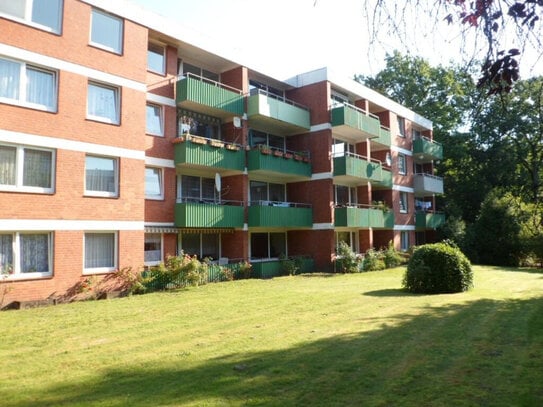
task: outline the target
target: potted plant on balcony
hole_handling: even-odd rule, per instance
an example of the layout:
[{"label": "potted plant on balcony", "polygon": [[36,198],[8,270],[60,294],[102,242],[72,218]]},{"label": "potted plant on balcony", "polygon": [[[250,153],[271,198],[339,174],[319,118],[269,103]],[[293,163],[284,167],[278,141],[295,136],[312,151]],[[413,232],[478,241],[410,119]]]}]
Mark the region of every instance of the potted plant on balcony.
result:
[{"label": "potted plant on balcony", "polygon": [[273,153],[274,156],[279,157],[283,157],[283,152],[279,150],[274,150]]},{"label": "potted plant on balcony", "polygon": [[187,139],[191,141],[192,143],[201,144],[206,144],[207,142],[205,138],[199,136],[189,135],[191,136],[187,136]]},{"label": "potted plant on balcony", "polygon": [[300,154],[296,153],[295,155],[294,153],[294,159],[297,161],[301,161],[303,160],[303,156]]},{"label": "potted plant on balcony", "polygon": [[224,146],[224,142],[215,139],[211,139],[209,142],[209,143],[212,147],[219,148],[223,148]]},{"label": "potted plant on balcony", "polygon": [[283,155],[283,157],[286,159],[292,159],[294,155],[292,154],[294,153],[286,152]]},{"label": "potted plant on balcony", "polygon": [[261,153],[266,155],[270,155],[271,154],[271,150],[268,146],[262,145],[260,145],[259,148]]},{"label": "potted plant on balcony", "polygon": [[229,143],[225,145],[225,148],[228,150],[233,151],[237,151],[241,148],[237,145],[235,144],[231,144]]},{"label": "potted plant on balcony", "polygon": [[183,143],[185,140],[186,139],[182,136],[178,136],[171,140],[172,143],[174,144]]}]

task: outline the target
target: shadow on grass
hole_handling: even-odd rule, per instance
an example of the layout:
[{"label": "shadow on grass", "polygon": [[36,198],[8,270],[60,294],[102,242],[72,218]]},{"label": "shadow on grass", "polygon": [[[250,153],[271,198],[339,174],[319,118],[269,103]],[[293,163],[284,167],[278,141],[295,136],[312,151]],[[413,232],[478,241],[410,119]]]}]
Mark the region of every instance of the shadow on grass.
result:
[{"label": "shadow on grass", "polygon": [[377,290],[365,292],[362,294],[366,296],[385,297],[397,297],[416,296],[417,294],[410,293],[410,292],[404,289],[384,289],[380,290]]},{"label": "shadow on grass", "polygon": [[495,266],[477,265],[491,271],[502,272],[519,272],[528,273],[543,274],[543,268],[533,267],[511,267]]},{"label": "shadow on grass", "polygon": [[[2,404],[12,406],[106,405],[110,406],[195,405],[335,406],[420,406],[475,406],[543,405],[543,298],[526,300],[508,301],[482,300],[467,304],[427,309],[420,316],[398,315],[394,324],[373,331],[332,337],[301,344],[289,349],[230,355],[212,360],[200,365],[189,365],[183,357],[175,354],[176,344],[172,343],[172,357],[159,365],[147,366],[134,354],[134,365],[105,367],[90,381],[40,390],[28,395],[28,402]],[[397,290],[380,290],[385,295],[394,294]]]}]

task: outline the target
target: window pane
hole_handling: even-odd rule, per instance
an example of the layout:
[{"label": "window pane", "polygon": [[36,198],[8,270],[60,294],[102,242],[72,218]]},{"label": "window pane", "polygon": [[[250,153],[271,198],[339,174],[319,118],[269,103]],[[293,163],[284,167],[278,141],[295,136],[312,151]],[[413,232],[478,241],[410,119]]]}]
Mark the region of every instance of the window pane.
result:
[{"label": "window pane", "polygon": [[157,135],[163,135],[162,128],[162,120],[161,107],[156,105],[150,105],[148,104],[146,108],[146,132],[150,134]]},{"label": "window pane", "polygon": [[267,188],[267,184],[263,182],[255,181],[250,181],[250,198],[252,203],[253,201],[256,205],[257,204],[261,201],[268,201]]},{"label": "window pane", "polygon": [[24,149],[23,183],[24,186],[29,186],[47,188],[51,188],[52,170],[52,152],[39,150]]},{"label": "window pane", "polygon": [[269,138],[269,146],[275,148],[282,150],[284,150],[285,144],[285,139],[284,137],[272,135],[270,133]]},{"label": "window pane", "polygon": [[268,258],[268,233],[251,233],[251,258]]},{"label": "window pane", "polygon": [[60,31],[60,18],[61,0],[33,0],[32,19],[33,22],[49,27],[55,31]]},{"label": "window pane", "polygon": [[147,54],[148,58],[147,65],[149,70],[159,73],[163,74],[165,70],[164,67],[165,66],[164,49],[162,46],[152,44],[148,44],[148,52]]},{"label": "window pane", "polygon": [[158,197],[162,196],[161,170],[158,168],[145,168],[145,196]]},{"label": "window pane", "polygon": [[16,147],[0,146],[0,185],[15,185],[16,181]]},{"label": "window pane", "polygon": [[21,261],[20,259],[21,273],[42,272],[49,272],[49,247],[48,243],[49,239],[48,234],[20,234]]},{"label": "window pane", "polygon": [[13,234],[0,234],[0,274],[10,272],[13,268]]},{"label": "window pane", "polygon": [[336,186],[336,204],[339,205],[345,205],[349,203],[350,203],[349,198],[349,188],[345,186],[337,185]]},{"label": "window pane", "polygon": [[202,178],[202,199],[214,201],[215,199],[215,182],[213,178]]},{"label": "window pane", "polygon": [[27,67],[26,76],[27,74],[27,95],[26,97],[28,102],[39,104],[52,108],[54,107],[55,93],[55,77],[54,73],[41,70],[29,67]]},{"label": "window pane", "polygon": [[195,201],[200,201],[200,178],[198,177],[183,175],[182,178],[182,197],[184,200]]},{"label": "window pane", "polygon": [[266,145],[267,143],[267,137],[266,133],[254,130],[250,130],[251,144],[252,146],[261,145]]},{"label": "window pane", "polygon": [[117,89],[102,86],[95,84],[89,83],[88,88],[88,99],[87,103],[88,115],[104,118],[114,123],[118,123],[117,98]]},{"label": "window pane", "polygon": [[114,159],[88,156],[86,158],[86,185],[85,187],[87,191],[98,191],[114,193],[116,192],[116,184],[115,179],[116,163]]},{"label": "window pane", "polygon": [[282,184],[276,184],[270,183],[269,186],[269,200],[273,201],[282,202],[286,201],[285,186]]},{"label": "window pane", "polygon": [[118,53],[121,53],[122,25],[122,20],[113,16],[94,10],[92,11],[91,42],[102,45]]},{"label": "window pane", "polygon": [[192,233],[182,234],[182,249],[184,254],[191,255],[200,255],[200,234],[196,233],[190,234]]},{"label": "window pane", "polygon": [[85,235],[85,261],[84,268],[112,268],[116,265],[114,264],[115,242],[115,235],[112,233],[90,233]]},{"label": "window pane", "polygon": [[270,233],[270,257],[279,257],[286,254],[286,237],[285,233]]},{"label": "window pane", "polygon": [[209,258],[215,260],[219,259],[219,240],[220,234],[202,234],[202,249],[201,258]]},{"label": "window pane", "polygon": [[15,62],[6,60],[4,59],[0,59],[0,97],[15,99],[19,99],[20,73],[21,65]]},{"label": "window pane", "polygon": [[144,262],[158,262],[162,260],[161,241],[161,234],[145,234],[144,251]]},{"label": "window pane", "polygon": [[25,15],[26,0],[0,0],[0,11],[9,15],[23,19]]}]

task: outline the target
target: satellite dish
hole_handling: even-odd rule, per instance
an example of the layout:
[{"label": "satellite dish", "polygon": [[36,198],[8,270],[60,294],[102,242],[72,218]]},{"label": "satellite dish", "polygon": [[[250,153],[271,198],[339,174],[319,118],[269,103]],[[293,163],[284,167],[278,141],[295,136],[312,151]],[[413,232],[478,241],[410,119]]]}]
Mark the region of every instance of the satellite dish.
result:
[{"label": "satellite dish", "polygon": [[221,190],[221,177],[219,173],[216,173],[215,176],[215,188],[219,193]]},{"label": "satellite dish", "polygon": [[391,166],[392,164],[392,158],[390,152],[387,152],[386,157],[386,162],[387,166]]},{"label": "satellite dish", "polygon": [[241,122],[241,118],[239,117],[234,117],[233,120],[233,124],[235,128],[241,128],[242,126]]}]

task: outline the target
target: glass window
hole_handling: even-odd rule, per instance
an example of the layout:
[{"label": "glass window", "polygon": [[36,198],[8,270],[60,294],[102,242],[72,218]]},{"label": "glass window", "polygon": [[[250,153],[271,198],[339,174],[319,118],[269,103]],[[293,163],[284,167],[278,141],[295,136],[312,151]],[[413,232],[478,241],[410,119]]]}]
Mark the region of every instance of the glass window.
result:
[{"label": "glass window", "polygon": [[182,234],[181,241],[181,248],[184,253],[191,256],[195,255],[201,259],[208,258],[212,260],[217,260],[220,256],[220,234],[212,233],[188,233]]},{"label": "glass window", "polygon": [[405,137],[406,136],[405,119],[405,118],[397,116],[397,120],[398,126],[399,134],[401,137]]},{"label": "glass window", "polygon": [[178,122],[179,128],[179,135],[184,135],[186,134],[195,135],[211,139],[220,139],[220,127],[221,123],[220,119],[210,116],[185,110],[180,110]]},{"label": "glass window", "polygon": [[278,184],[270,183],[268,184],[269,192],[269,199],[270,201],[279,202],[285,202],[286,200],[286,196],[285,185],[283,184]]},{"label": "glass window", "polygon": [[162,46],[150,43],[148,44],[147,61],[147,66],[148,70],[156,73],[163,74],[165,73],[165,48]]},{"label": "glass window", "polygon": [[406,173],[407,166],[406,163],[406,157],[404,154],[400,154],[399,153],[397,162],[398,170],[399,174],[405,175]]},{"label": "glass window", "polygon": [[344,205],[357,204],[357,199],[356,188],[339,185],[335,185],[336,205]]},{"label": "glass window", "polygon": [[116,244],[116,233],[112,232],[87,232],[84,236],[84,248],[85,252],[84,257],[84,267],[86,273],[95,272],[114,271],[116,264],[117,251]]},{"label": "glass window", "polygon": [[163,136],[163,127],[162,110],[162,106],[151,104],[147,104],[146,109],[146,133],[149,134],[159,136]]},{"label": "glass window", "polygon": [[146,265],[156,264],[162,261],[162,235],[158,233],[146,233],[144,239],[144,261]]},{"label": "glass window", "polygon": [[22,277],[26,278],[47,276],[52,274],[51,261],[52,235],[49,233],[26,233],[17,232],[13,233],[4,233],[0,234],[0,270],[8,273],[8,277]]},{"label": "glass window", "polygon": [[287,255],[286,246],[286,233],[251,233],[251,259],[278,258],[282,255]]},{"label": "glass window", "polygon": [[342,231],[336,233],[336,251],[339,247],[339,243],[342,242],[346,243],[354,252],[358,252],[357,245],[357,236],[356,232],[348,231]]},{"label": "glass window", "polygon": [[6,102],[20,104],[31,107],[52,111],[56,110],[57,89],[56,80],[56,72],[40,68],[21,62],[4,59],[0,59],[0,99],[7,99]]},{"label": "glass window", "polygon": [[91,82],[88,85],[87,110],[87,114],[88,118],[114,124],[118,124],[120,121],[119,106],[119,89],[114,87]]},{"label": "glass window", "polygon": [[145,197],[148,199],[163,199],[163,191],[162,172],[161,168],[147,167],[145,169]]},{"label": "glass window", "polygon": [[22,146],[14,146],[0,145],[0,189],[5,190],[18,190],[32,192],[42,192],[46,193],[53,192],[53,166],[54,156],[53,151],[30,148]]},{"label": "glass window", "polygon": [[193,176],[183,175],[181,178],[181,200],[188,202],[198,202],[202,203],[207,202],[214,202],[218,198],[216,195],[215,182],[214,178],[204,178]]},{"label": "glass window", "polygon": [[401,231],[400,234],[401,232],[400,238],[401,236],[401,249],[402,251],[406,251],[408,250],[410,245],[409,240],[409,232],[407,231]]},{"label": "glass window", "polygon": [[2,0],[0,3],[0,14],[17,19],[21,19],[26,22],[36,24],[47,30],[55,32],[60,32],[61,22],[62,0]]},{"label": "glass window", "polygon": [[93,8],[91,16],[91,37],[90,42],[92,44],[113,52],[120,54],[122,53],[123,21],[123,20],[117,17],[101,11],[94,9]]},{"label": "glass window", "polygon": [[266,205],[270,203],[269,201],[278,202],[285,202],[287,201],[285,185],[281,184],[268,183],[259,181],[250,181],[250,198],[251,202],[257,205]]},{"label": "glass window", "polygon": [[95,196],[116,197],[118,194],[118,169],[117,160],[113,158],[93,156],[86,156],[85,167],[85,194]]},{"label": "glass window", "polygon": [[399,199],[400,211],[402,213],[407,213],[408,211],[408,196],[406,192],[402,192],[401,190],[399,197],[401,198]]}]

